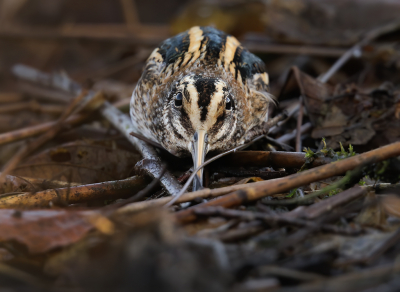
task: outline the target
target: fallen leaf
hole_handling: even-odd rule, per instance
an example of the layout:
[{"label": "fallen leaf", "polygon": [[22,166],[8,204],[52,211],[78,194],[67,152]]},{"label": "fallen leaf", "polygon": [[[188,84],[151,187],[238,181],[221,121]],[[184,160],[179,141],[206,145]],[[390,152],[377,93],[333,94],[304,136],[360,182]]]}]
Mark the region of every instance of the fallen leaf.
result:
[{"label": "fallen leaf", "polygon": [[69,245],[76,242],[84,237],[94,226],[89,222],[88,218],[93,212],[87,211],[45,210],[31,210],[27,211],[4,209],[0,211],[0,242],[4,242],[15,241],[25,246],[31,254],[35,254],[44,253],[55,248]]},{"label": "fallen leaf", "polygon": [[372,91],[366,92],[352,84],[342,87],[334,88],[328,84],[323,83],[302,72],[297,69],[294,69],[295,76],[301,91],[304,96],[304,103],[309,117],[312,123],[314,128],[311,135],[314,139],[326,138],[326,144],[328,148],[338,149],[341,142],[344,147],[351,145],[365,145],[365,151],[374,148],[379,147],[394,142],[400,138],[400,122],[395,116],[395,112],[394,108],[398,98],[398,92],[380,87]]},{"label": "fallen leaf", "polygon": [[11,172],[15,175],[48,179],[54,179],[88,184],[110,180],[124,179],[131,174],[134,166],[140,158],[138,154],[119,149],[114,149],[98,145],[93,145],[82,142],[73,142],[49,149],[29,159]]}]

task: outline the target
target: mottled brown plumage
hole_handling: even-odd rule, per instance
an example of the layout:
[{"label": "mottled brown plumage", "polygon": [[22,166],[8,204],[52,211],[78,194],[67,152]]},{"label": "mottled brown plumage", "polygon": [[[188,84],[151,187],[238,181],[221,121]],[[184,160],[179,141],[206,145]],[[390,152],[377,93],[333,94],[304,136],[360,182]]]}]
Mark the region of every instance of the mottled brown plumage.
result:
[{"label": "mottled brown plumage", "polygon": [[236,38],[211,27],[194,27],[189,30],[165,41],[155,49],[148,59],[142,76],[132,95],[130,114],[134,125],[139,133],[160,144],[171,153],[177,156],[193,155],[195,166],[202,162],[207,151],[223,151],[245,143],[261,132],[263,123],[267,121],[269,104],[272,100],[268,92],[268,76],[263,62],[240,45]]}]

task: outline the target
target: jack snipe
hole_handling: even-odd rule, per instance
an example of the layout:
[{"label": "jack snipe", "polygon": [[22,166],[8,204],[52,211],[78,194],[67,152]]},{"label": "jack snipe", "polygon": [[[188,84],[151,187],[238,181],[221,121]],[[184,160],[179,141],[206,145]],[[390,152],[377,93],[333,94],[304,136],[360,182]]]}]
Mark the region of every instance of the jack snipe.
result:
[{"label": "jack snipe", "polygon": [[[148,59],[143,73],[132,95],[130,112],[133,123],[139,133],[160,144],[171,153],[177,156],[192,155],[195,169],[203,162],[207,151],[224,151],[245,143],[263,131],[263,123],[267,121],[269,104],[273,101],[268,91],[269,82],[264,63],[257,57],[241,46],[236,38],[211,27],[192,27],[191,29],[164,41],[159,47],[154,50]],[[194,191],[202,187],[202,171],[199,171],[194,182]]]}]

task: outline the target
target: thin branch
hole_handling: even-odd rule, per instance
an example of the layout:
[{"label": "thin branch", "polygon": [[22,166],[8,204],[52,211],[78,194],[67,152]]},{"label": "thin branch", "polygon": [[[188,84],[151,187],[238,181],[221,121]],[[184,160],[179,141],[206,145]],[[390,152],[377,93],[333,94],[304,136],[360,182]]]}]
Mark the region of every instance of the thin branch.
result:
[{"label": "thin branch", "polygon": [[101,199],[118,199],[125,196],[131,195],[143,189],[150,181],[145,177],[135,176],[123,180],[111,181],[99,183],[59,188],[46,190],[33,193],[32,192],[13,194],[3,194],[0,198],[0,208],[38,208],[49,207],[52,203],[57,205],[61,201],[66,202],[69,204],[81,203]]},{"label": "thin branch", "polygon": [[400,27],[400,18],[393,22],[380,27],[374,29],[367,33],[365,37],[342,55],[331,67],[327,72],[318,77],[318,80],[322,82],[322,83],[326,83],[347,61],[354,56],[360,57],[362,54],[362,47],[366,45],[375,39],[384,34],[394,31]]},{"label": "thin branch", "polygon": [[[120,131],[133,145],[142,155],[144,159],[147,159],[153,161],[153,165],[145,170],[151,177],[156,178],[160,176],[162,169],[162,165],[161,160],[153,147],[138,139],[130,135],[131,132],[136,132],[128,116],[121,112],[109,103],[105,102],[100,110],[101,115],[105,118],[110,121],[112,125]],[[64,74],[47,74],[33,68],[20,64],[13,67],[13,73],[18,77],[36,84],[64,91],[75,94],[79,94],[82,90],[80,85],[72,80]],[[168,171],[167,171],[161,179],[161,183],[168,193],[175,196],[181,190],[181,186],[174,176]]]},{"label": "thin branch", "polygon": [[204,208],[198,208],[194,210],[195,214],[201,216],[220,216],[230,218],[239,218],[243,220],[250,221],[256,219],[261,220],[266,223],[272,227],[274,227],[277,225],[289,225],[299,227],[304,227],[323,230],[324,231],[347,235],[352,234],[352,235],[359,234],[362,230],[356,229],[341,228],[333,225],[323,224],[323,225],[309,221],[297,218],[292,218],[287,216],[275,215],[271,215],[259,212],[242,211],[236,210],[226,209],[222,207],[210,207],[212,206]]},{"label": "thin branch", "polygon": [[181,222],[190,222],[197,218],[194,213],[194,209],[205,207],[214,206],[232,207],[241,205],[241,204],[275,194],[285,192],[291,189],[309,184],[310,183],[337,175],[341,175],[347,171],[358,167],[395,157],[400,155],[400,142],[396,142],[365,153],[308,170],[282,178],[261,182],[254,184],[243,190],[233,192],[229,194],[208,202],[200,204],[185,210],[179,211],[176,215],[177,220]]},{"label": "thin branch", "polygon": [[302,150],[301,132],[302,122],[303,124],[304,105],[303,97],[302,94],[299,98],[299,103],[300,105],[297,119],[296,138],[296,149],[295,147],[296,152],[301,152]]}]

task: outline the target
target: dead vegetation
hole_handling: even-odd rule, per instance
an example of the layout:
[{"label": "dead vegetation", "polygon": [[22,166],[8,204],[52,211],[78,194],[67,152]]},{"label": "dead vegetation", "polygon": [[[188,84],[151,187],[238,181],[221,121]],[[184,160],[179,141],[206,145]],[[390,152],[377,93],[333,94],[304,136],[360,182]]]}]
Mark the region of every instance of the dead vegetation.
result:
[{"label": "dead vegetation", "polygon": [[[0,0],[0,284],[7,291],[379,291],[398,291],[400,286],[400,86],[400,19],[400,5],[394,1],[258,1],[171,1],[167,2],[122,0],[118,1]],[[280,103],[273,109],[269,135],[205,165],[205,189],[190,193],[191,159],[179,159],[132,133],[128,115],[129,99],[145,60],[153,47],[166,38],[191,26],[213,24],[238,38],[265,61],[271,78],[271,90]]]}]

